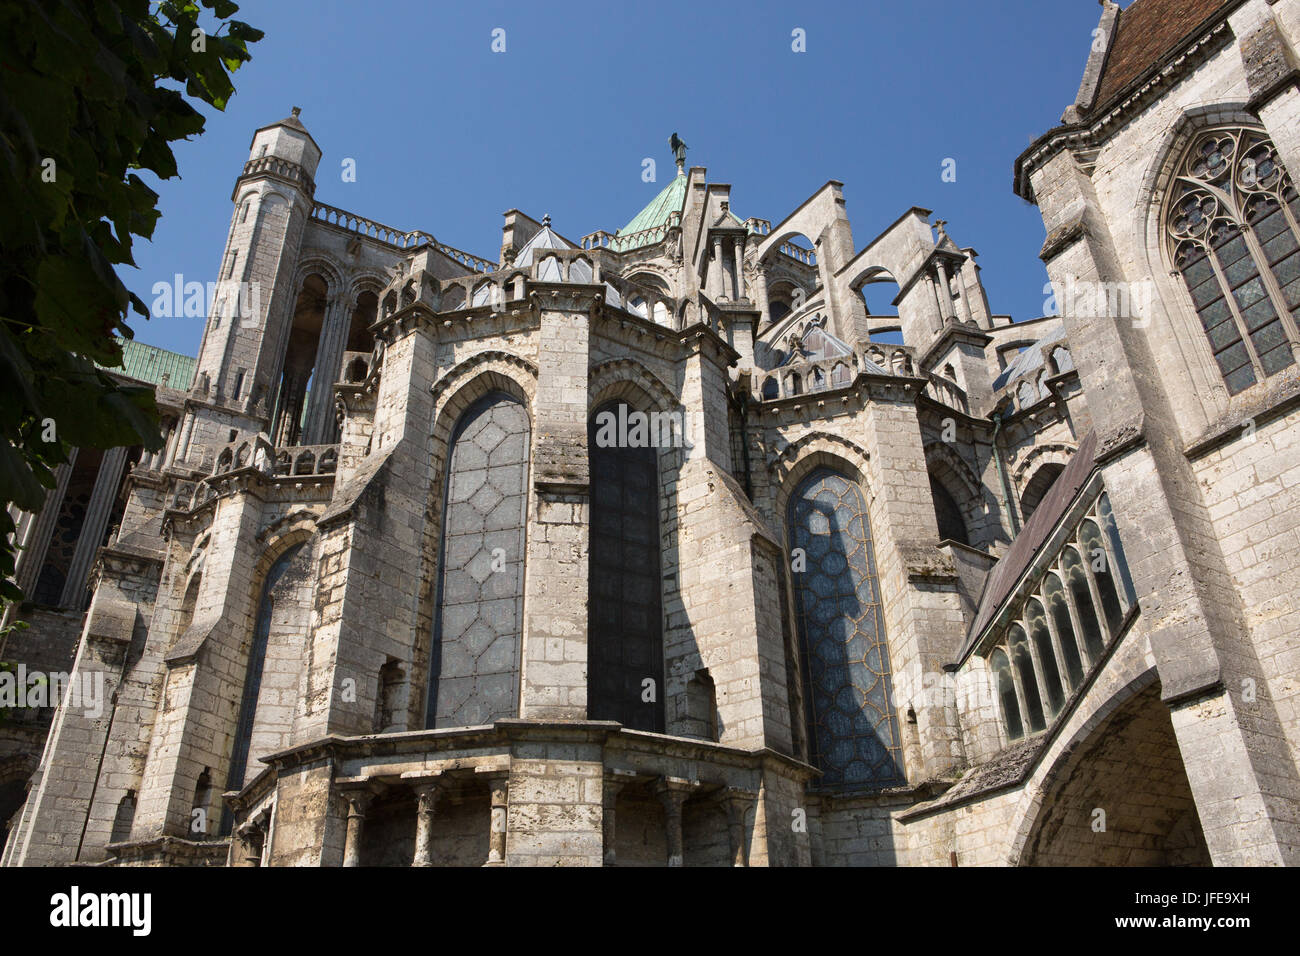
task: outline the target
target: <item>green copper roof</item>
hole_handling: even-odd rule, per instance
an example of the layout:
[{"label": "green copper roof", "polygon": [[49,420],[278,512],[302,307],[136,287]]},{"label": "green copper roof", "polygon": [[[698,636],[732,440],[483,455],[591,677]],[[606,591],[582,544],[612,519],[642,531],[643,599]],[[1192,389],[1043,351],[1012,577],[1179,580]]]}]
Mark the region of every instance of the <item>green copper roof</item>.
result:
[{"label": "green copper roof", "polygon": [[194,358],[118,336],[117,340],[123,350],[123,361],[121,367],[115,368],[100,367],[143,383],[183,390],[190,388],[196,362]]},{"label": "green copper roof", "polygon": [[663,238],[666,230],[659,234],[652,233],[630,241],[621,238],[666,226],[672,212],[680,213],[683,207],[688,177],[678,173],[666,187],[623,228],[617,234],[610,247],[617,251],[625,251],[654,243]]}]

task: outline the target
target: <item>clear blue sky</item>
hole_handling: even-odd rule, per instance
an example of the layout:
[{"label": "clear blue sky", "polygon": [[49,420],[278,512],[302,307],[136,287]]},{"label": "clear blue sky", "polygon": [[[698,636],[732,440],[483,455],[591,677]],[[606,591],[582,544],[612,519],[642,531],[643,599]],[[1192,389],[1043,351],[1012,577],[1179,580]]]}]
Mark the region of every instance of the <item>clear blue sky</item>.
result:
[{"label": "clear blue sky", "polygon": [[[267,32],[235,79],[237,93],[223,114],[211,110],[205,134],[175,147],[182,178],[156,184],[163,214],[153,241],[136,243],[138,271],[126,270],[123,279],[149,304],[153,284],[181,273],[189,281],[215,280],[231,214],[230,194],[254,130],[302,106],[302,120],[325,152],[317,176],[316,199],[403,229],[424,229],[450,244],[494,260],[500,250],[501,213],[515,206],[538,218],[549,212],[558,231],[574,240],[594,230],[621,228],[674,173],[666,141],[675,130],[689,146],[688,164],[707,166],[710,181],[731,183],[733,210],[777,222],[830,178],[842,181],[858,249],[914,204],[934,210],[960,245],[976,248],[993,311],[1028,320],[1042,314],[1046,274],[1037,256],[1045,234],[1037,210],[1011,192],[1013,161],[1029,142],[1052,126],[1074,97],[1100,11],[1094,0],[965,0],[825,2],[628,2],[622,0],[452,4],[427,0],[245,0],[238,17]],[[132,317],[140,341],[194,354],[201,338],[202,319]],[[642,159],[658,163],[658,183],[642,182]],[[492,30],[506,30],[506,53],[491,52]],[[806,30],[806,53],[791,52],[793,29]],[[356,159],[357,182],[342,182],[343,159]],[[957,160],[957,182],[941,181],[944,159]]]}]

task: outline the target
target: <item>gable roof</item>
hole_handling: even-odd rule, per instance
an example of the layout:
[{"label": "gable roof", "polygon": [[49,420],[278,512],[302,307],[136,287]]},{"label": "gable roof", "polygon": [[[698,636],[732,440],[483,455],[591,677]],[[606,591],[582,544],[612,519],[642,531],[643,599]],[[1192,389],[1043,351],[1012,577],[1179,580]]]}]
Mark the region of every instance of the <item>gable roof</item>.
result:
[{"label": "gable roof", "polygon": [[1093,108],[1104,106],[1164,56],[1181,45],[1235,0],[1136,0],[1120,12],[1115,35],[1107,55]]},{"label": "gable roof", "polygon": [[123,351],[123,360],[121,366],[111,368],[101,365],[97,367],[142,383],[182,390],[188,389],[192,381],[196,362],[195,358],[118,336],[117,340]]},{"label": "gable roof", "polygon": [[1094,470],[1096,447],[1095,432],[1089,432],[1082,440],[1070,461],[1048,490],[1005,554],[988,575],[967,640],[956,660],[961,661],[971,652],[983,633],[994,620],[1011,597],[1024,572],[1029,568],[1068,510],[1075,502]]},{"label": "gable roof", "polygon": [[556,249],[574,249],[578,247],[553,231],[549,224],[549,217],[541,230],[528,240],[516,255],[514,262],[516,266],[527,266],[533,263],[535,253],[539,250]]}]

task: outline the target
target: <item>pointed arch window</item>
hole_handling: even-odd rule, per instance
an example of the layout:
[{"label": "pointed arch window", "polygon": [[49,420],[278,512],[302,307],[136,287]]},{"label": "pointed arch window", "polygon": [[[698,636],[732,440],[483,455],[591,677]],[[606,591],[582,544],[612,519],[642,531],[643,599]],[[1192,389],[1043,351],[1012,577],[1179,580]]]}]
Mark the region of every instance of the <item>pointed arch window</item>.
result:
[{"label": "pointed arch window", "polygon": [[[594,720],[615,720],[632,729],[664,731],[663,682],[662,587],[660,564],[658,456],[654,446],[607,439],[611,433],[598,427],[611,413],[616,421],[628,421],[637,412],[618,402],[605,405],[592,416],[589,433],[591,515],[590,520],[588,627],[588,717]],[[636,428],[627,430],[627,439],[636,435]]]},{"label": "pointed arch window", "polygon": [[1175,268],[1182,275],[1230,395],[1237,393],[1296,363],[1300,356],[1300,198],[1272,143],[1262,131],[1243,128],[1221,128],[1200,133],[1180,162],[1166,205],[1165,220],[1168,249]]},{"label": "pointed arch window", "polygon": [[814,763],[822,770],[821,784],[835,788],[883,787],[904,784],[899,725],[892,700],[891,670],[870,528],[863,495],[856,484],[836,471],[819,468],[798,485],[787,508],[788,536],[792,549],[802,549],[804,570],[795,574],[796,607],[805,673],[808,733]]},{"label": "pointed arch window", "polygon": [[481,725],[518,714],[530,426],[527,410],[513,395],[494,391],[471,405],[458,422],[450,442],[444,499],[442,540],[436,597],[438,603],[431,646],[425,720],[427,728]]},{"label": "pointed arch window", "polygon": [[[283,621],[277,621],[276,608],[282,603],[287,606],[293,603],[288,593],[308,571],[307,560],[310,552],[300,543],[289,548],[275,560],[267,572],[262,585],[248,658],[225,789],[237,791],[244,786],[251,751],[268,645],[275,625],[283,626]],[[230,832],[232,818],[228,807],[224,810],[220,832],[224,836]]]}]

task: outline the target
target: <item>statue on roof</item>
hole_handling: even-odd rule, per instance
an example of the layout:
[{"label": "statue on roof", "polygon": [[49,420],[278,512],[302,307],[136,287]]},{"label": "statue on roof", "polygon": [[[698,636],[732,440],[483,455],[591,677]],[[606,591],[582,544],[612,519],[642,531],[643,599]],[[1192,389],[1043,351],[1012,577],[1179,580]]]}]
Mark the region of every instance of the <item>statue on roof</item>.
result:
[{"label": "statue on roof", "polygon": [[684,171],[686,156],[687,145],[679,138],[675,131],[670,137],[669,146],[674,155],[675,161],[679,172]]}]

